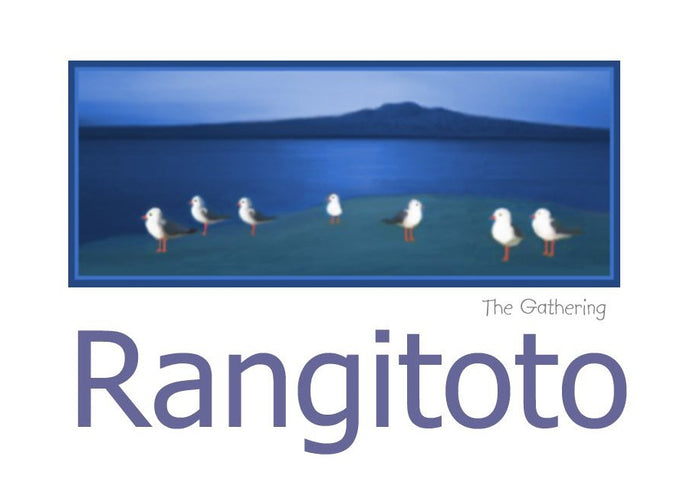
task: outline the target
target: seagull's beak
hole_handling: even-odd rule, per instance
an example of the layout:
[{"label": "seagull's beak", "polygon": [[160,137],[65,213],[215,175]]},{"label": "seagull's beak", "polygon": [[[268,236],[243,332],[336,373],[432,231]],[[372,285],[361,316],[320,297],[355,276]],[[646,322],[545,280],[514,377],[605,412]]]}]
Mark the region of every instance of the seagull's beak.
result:
[{"label": "seagull's beak", "polygon": [[490,220],[495,221],[496,219],[496,218],[493,214],[491,217],[490,215]]},{"label": "seagull's beak", "polygon": [[237,204],[237,207],[241,207],[241,205],[239,201]]},{"label": "seagull's beak", "polygon": [[535,214],[533,214],[529,217],[533,220],[535,219]]},{"label": "seagull's beak", "polygon": [[146,214],[144,215],[142,215],[141,218],[143,220],[147,220],[148,218]]},{"label": "seagull's beak", "polygon": [[192,204],[193,206],[193,202],[191,199],[189,202],[190,207]]}]

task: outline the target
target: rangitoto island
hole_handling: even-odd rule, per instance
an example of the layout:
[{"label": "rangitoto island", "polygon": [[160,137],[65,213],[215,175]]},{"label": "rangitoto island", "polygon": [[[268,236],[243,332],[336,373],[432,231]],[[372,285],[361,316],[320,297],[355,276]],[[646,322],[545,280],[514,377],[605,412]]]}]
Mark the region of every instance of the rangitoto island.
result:
[{"label": "rangitoto island", "polygon": [[242,122],[165,126],[81,126],[79,131],[80,139],[205,139],[319,138],[408,138],[431,139],[484,139],[589,140],[604,141],[609,139],[609,129],[547,124],[471,115],[442,108],[427,108],[413,102],[386,103],[375,109],[364,109],[340,115],[252,122]]}]

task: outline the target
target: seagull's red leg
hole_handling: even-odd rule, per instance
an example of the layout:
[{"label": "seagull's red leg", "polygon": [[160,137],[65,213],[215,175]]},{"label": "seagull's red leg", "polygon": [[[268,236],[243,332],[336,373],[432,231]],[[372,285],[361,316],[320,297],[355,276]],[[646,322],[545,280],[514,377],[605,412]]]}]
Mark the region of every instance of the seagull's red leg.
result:
[{"label": "seagull's red leg", "polygon": [[414,242],[414,236],[413,229],[415,228],[410,228],[410,242]]},{"label": "seagull's red leg", "polygon": [[332,226],[335,222],[335,217],[331,217],[330,222],[330,223]]},{"label": "seagull's red leg", "polygon": [[503,262],[507,262],[509,259],[509,248],[508,246],[504,246],[505,250],[503,260]]},{"label": "seagull's red leg", "polygon": [[208,227],[208,223],[204,223],[203,226],[203,231],[202,236],[206,236],[207,234]]},{"label": "seagull's red leg", "polygon": [[552,257],[554,256],[555,250],[555,240],[552,240],[551,245],[551,251],[549,256]]},{"label": "seagull's red leg", "polygon": [[162,241],[160,238],[158,241],[158,245],[157,252],[161,252],[163,251],[162,248]]},{"label": "seagull's red leg", "polygon": [[256,229],[256,225],[252,225],[251,228],[251,236],[255,236]]},{"label": "seagull's red leg", "polygon": [[549,248],[548,241],[546,240],[544,240],[544,250],[543,254],[544,256],[548,256],[549,254]]},{"label": "seagull's red leg", "polygon": [[340,222],[340,216],[337,216],[337,224],[340,224],[341,220]]},{"label": "seagull's red leg", "polygon": [[408,229],[406,228],[404,228],[404,238],[405,242],[408,242]]},{"label": "seagull's red leg", "polygon": [[167,252],[167,237],[164,237],[163,240],[163,248],[162,252],[164,253]]}]

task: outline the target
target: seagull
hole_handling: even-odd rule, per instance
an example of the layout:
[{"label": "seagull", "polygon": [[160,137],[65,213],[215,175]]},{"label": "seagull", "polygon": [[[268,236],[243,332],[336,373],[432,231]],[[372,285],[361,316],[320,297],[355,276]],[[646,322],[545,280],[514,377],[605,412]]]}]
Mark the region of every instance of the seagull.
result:
[{"label": "seagull", "polygon": [[203,224],[203,231],[202,236],[206,236],[207,234],[209,224],[214,224],[229,219],[229,216],[216,214],[208,209],[205,205],[203,198],[197,195],[188,202],[191,206],[191,213],[195,220]]},{"label": "seagull", "polygon": [[404,228],[404,238],[406,242],[414,242],[414,238],[413,229],[420,224],[423,217],[423,205],[419,200],[413,199],[409,201],[407,209],[399,211],[393,218],[382,219],[385,224],[394,224]]},{"label": "seagull", "polygon": [[194,233],[197,230],[193,228],[188,228],[166,219],[164,217],[161,209],[155,207],[148,210],[141,218],[146,221],[145,223],[147,230],[154,238],[158,240],[158,247],[157,252],[162,253],[167,252],[167,240]]},{"label": "seagull", "polygon": [[269,222],[275,220],[275,217],[264,216],[258,211],[253,208],[250,198],[242,197],[237,204],[239,208],[239,215],[242,220],[243,221],[251,226],[251,236],[255,236],[256,228],[257,225]]},{"label": "seagull", "polygon": [[331,225],[337,222],[340,225],[340,217],[343,212],[338,195],[334,193],[330,195],[326,199],[328,203],[326,207],[327,213],[331,216],[330,223]]},{"label": "seagull", "polygon": [[491,231],[492,237],[500,244],[504,246],[504,251],[503,262],[507,262],[509,259],[509,248],[516,246],[523,240],[523,235],[519,228],[513,225],[511,221],[511,214],[509,210],[504,208],[500,208],[495,210],[490,219],[494,221]]},{"label": "seagull", "polygon": [[[545,208],[541,208],[531,215],[532,221],[532,227],[536,235],[544,241],[544,250],[543,255],[549,257],[553,257],[555,250],[555,241],[567,238],[583,233],[578,229],[565,229],[559,222],[552,218],[549,210]],[[549,242],[551,242],[551,248],[549,252]]]}]

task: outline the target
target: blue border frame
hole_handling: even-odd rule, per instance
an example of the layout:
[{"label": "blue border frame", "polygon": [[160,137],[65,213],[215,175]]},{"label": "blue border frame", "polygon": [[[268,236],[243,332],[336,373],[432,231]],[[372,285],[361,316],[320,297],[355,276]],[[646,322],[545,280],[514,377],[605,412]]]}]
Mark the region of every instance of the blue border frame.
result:
[{"label": "blue border frame", "polygon": [[[73,287],[278,287],[620,287],[620,61],[615,61],[68,61],[69,98],[69,243],[68,286]],[[78,193],[79,168],[78,163],[79,133],[76,101],[78,68],[146,68],[173,69],[186,68],[219,69],[280,69],[364,69],[368,70],[470,68],[492,69],[521,68],[611,68],[613,76],[613,120],[610,137],[610,274],[599,276],[217,276],[79,276],[78,271],[79,248]]]}]

